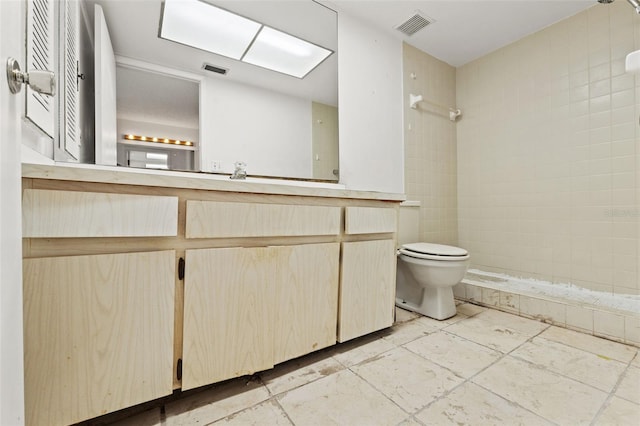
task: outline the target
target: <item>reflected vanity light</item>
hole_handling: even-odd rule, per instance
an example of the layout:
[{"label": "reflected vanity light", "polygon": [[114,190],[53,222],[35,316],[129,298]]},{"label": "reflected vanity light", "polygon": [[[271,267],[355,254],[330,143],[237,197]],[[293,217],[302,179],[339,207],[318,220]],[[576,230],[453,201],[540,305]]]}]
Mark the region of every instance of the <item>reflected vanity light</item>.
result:
[{"label": "reflected vanity light", "polygon": [[178,145],[185,146],[192,146],[195,144],[191,141],[187,141],[179,140],[164,138],[152,137],[129,134],[123,135],[125,140],[146,142],[157,143]]},{"label": "reflected vanity light", "polygon": [[333,51],[256,22],[199,0],[165,0],[163,10],[159,37],[282,73],[302,79],[331,55]]}]

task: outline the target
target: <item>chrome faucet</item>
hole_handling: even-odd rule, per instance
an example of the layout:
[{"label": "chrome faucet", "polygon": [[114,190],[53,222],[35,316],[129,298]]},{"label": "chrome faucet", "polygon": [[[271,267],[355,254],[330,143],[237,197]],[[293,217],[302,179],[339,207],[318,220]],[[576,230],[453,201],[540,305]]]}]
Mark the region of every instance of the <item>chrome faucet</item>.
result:
[{"label": "chrome faucet", "polygon": [[234,163],[235,169],[233,173],[230,177],[230,179],[240,179],[238,180],[246,179],[246,164],[243,162],[238,161]]}]

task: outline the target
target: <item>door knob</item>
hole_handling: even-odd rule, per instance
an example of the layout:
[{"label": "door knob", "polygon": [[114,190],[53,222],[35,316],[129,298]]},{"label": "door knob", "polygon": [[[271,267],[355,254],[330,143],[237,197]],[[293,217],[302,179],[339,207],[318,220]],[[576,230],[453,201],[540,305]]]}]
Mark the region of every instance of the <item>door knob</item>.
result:
[{"label": "door knob", "polygon": [[21,72],[18,61],[15,59],[10,57],[7,61],[7,80],[11,93],[15,94],[20,92],[22,84],[27,84],[33,90],[44,95],[53,96],[55,95],[55,75],[53,72],[44,70],[35,70],[28,72]]}]

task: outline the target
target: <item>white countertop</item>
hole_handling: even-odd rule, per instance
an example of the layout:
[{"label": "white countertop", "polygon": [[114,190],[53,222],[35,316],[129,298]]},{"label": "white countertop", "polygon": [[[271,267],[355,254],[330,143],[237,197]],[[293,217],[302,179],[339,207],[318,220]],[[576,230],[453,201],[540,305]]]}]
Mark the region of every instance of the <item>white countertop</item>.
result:
[{"label": "white countertop", "polygon": [[245,180],[231,180],[228,176],[204,173],[154,170],[72,163],[39,164],[23,163],[22,168],[22,177],[29,178],[133,185],[166,187],[207,190],[284,195],[361,199],[392,201],[400,202],[406,199],[404,194],[349,190],[340,184],[249,177]]}]

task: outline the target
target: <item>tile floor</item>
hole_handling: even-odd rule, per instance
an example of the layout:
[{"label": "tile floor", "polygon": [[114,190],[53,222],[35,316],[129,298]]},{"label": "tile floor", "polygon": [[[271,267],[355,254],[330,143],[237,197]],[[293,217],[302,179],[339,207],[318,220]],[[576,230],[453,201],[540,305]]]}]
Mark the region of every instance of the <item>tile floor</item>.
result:
[{"label": "tile floor", "polygon": [[350,425],[574,425],[640,425],[640,356],[637,348],[609,341],[498,311],[469,304],[459,304],[457,317],[441,322],[398,309],[394,327],[277,366],[269,371],[224,382],[167,402],[152,409],[116,422],[120,425]]}]

